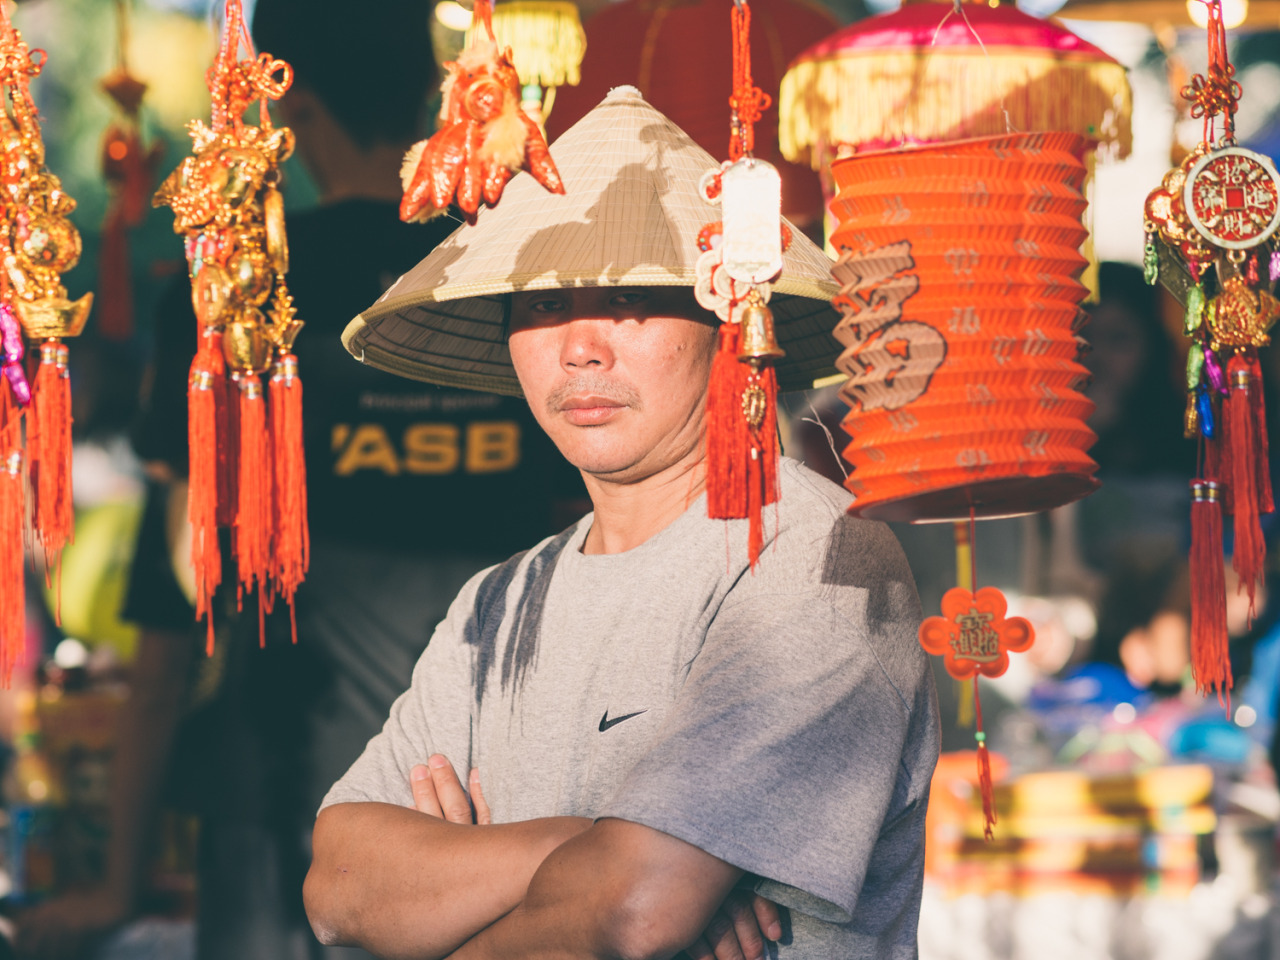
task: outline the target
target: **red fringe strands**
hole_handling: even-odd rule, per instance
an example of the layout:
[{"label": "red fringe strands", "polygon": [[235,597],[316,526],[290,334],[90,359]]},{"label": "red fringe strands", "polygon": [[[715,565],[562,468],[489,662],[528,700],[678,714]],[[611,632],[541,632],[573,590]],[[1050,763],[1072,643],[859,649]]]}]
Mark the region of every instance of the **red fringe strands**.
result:
[{"label": "red fringe strands", "polygon": [[24,528],[25,518],[23,455],[21,443],[21,413],[6,384],[0,383],[0,503],[0,682],[8,688],[14,666],[18,663],[25,646]]},{"label": "red fringe strands", "polygon": [[[751,566],[756,566],[763,543],[763,506],[778,501],[778,474],[779,452],[776,408],[777,386],[776,372],[772,366],[765,366],[757,372],[751,371],[747,390],[757,388],[763,392],[764,415],[759,427],[750,430],[750,447],[747,465],[747,503],[749,526],[748,554]],[[741,402],[745,406],[748,401],[745,393]]]},{"label": "red fringe strands", "polygon": [[239,471],[238,496],[234,530],[238,577],[237,605],[242,607],[244,594],[257,587],[260,644],[265,646],[265,613],[270,600],[268,582],[271,528],[271,475],[266,461],[268,456],[265,409],[261,380],[256,373],[238,375],[239,401]]},{"label": "red fringe strands", "polygon": [[1239,576],[1241,589],[1245,590],[1249,599],[1249,622],[1256,616],[1255,600],[1265,561],[1265,546],[1260,525],[1259,460],[1261,453],[1254,423],[1252,393],[1261,393],[1261,383],[1252,386],[1248,361],[1238,354],[1231,358],[1228,367],[1229,394],[1226,400],[1225,428],[1227,432],[1226,441],[1230,449],[1234,531],[1233,568]]},{"label": "red fringe strands", "polygon": [[1226,594],[1223,547],[1223,528],[1220,504],[1221,485],[1211,480],[1194,480],[1191,485],[1192,495],[1191,518],[1192,536],[1190,557],[1191,603],[1191,647],[1193,672],[1198,692],[1206,696],[1211,690],[1228,711],[1233,680],[1229,656],[1226,623]]},{"label": "red fringe strands", "polygon": [[214,640],[212,600],[221,582],[222,562],[218,534],[220,480],[218,399],[225,379],[225,360],[223,356],[220,331],[211,327],[205,329],[190,371],[188,399],[189,460],[188,518],[192,529],[191,559],[196,585],[196,616],[207,620],[206,653],[212,656]]},{"label": "red fringe strands", "polygon": [[292,353],[279,356],[270,381],[270,426],[273,481],[275,494],[273,504],[273,547],[270,566],[273,590],[284,598],[289,607],[292,641],[298,642],[294,601],[297,589],[305,577],[309,564],[309,534],[307,516],[306,475],[302,417],[302,383],[298,375],[297,358]]},{"label": "red fringe strands", "polygon": [[720,345],[713,362],[709,380],[707,411],[708,464],[706,485],[708,500],[708,516],[713,519],[742,519],[748,516],[747,487],[747,466],[750,432],[742,410],[742,395],[747,386],[749,369],[738,360],[739,324],[726,321],[719,326]]},{"label": "red fringe strands", "polygon": [[34,384],[28,428],[27,444],[34,498],[34,526],[36,538],[43,551],[47,582],[51,582],[51,571],[57,570],[57,601],[55,605],[55,621],[61,626],[61,553],[66,544],[74,540],[74,510],[72,492],[72,417],[67,345],[51,338],[40,345],[40,361]]},{"label": "red fringe strands", "polygon": [[1256,465],[1257,469],[1256,484],[1260,513],[1265,514],[1275,512],[1275,507],[1269,463],[1269,442],[1264,397],[1262,386],[1262,370],[1255,351],[1250,350],[1247,356],[1248,367],[1251,384],[1255,385],[1249,392],[1251,419],[1253,431],[1253,447],[1257,452]]}]

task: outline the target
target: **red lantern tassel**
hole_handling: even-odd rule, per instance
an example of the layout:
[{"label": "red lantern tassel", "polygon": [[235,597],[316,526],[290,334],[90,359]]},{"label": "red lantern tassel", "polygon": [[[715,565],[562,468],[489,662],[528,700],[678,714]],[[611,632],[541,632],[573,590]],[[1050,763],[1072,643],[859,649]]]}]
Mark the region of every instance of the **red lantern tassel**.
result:
[{"label": "red lantern tassel", "polygon": [[98,308],[98,329],[105,338],[116,341],[128,340],[133,334],[133,298],[126,222],[121,201],[116,201],[109,211],[103,226],[99,259]]},{"label": "red lantern tassel", "polygon": [[1269,457],[1269,446],[1261,367],[1255,351],[1250,351],[1247,362],[1250,376],[1250,382],[1255,386],[1249,392],[1251,418],[1254,440],[1254,448],[1258,453],[1256,461],[1256,488],[1258,492],[1259,510],[1263,514],[1275,512]]},{"label": "red lantern tassel", "polygon": [[1190,577],[1191,585],[1191,645],[1193,673],[1198,692],[1206,696],[1211,690],[1217,694],[1220,704],[1229,709],[1229,696],[1233,685],[1226,627],[1226,594],[1222,540],[1223,528],[1220,505],[1221,486],[1211,480],[1196,480],[1192,482]]},{"label": "red lantern tassel", "polygon": [[239,398],[239,463],[238,496],[234,530],[238,573],[238,604],[242,606],[244,594],[257,587],[260,645],[265,646],[265,614],[268,603],[268,576],[271,523],[271,477],[266,461],[268,455],[264,400],[260,378],[251,373],[238,376]]},{"label": "red lantern tassel", "polygon": [[762,507],[778,501],[778,467],[779,457],[776,408],[777,386],[776,371],[771,367],[765,366],[757,372],[751,371],[747,388],[758,387],[764,394],[763,419],[758,428],[750,430],[750,447],[748,465],[748,508],[749,530],[748,550],[750,565],[755,568],[763,543],[763,528]]},{"label": "red lantern tassel", "polygon": [[750,439],[750,433],[742,408],[742,398],[751,371],[738,360],[739,324],[726,322],[719,327],[720,343],[710,373],[707,406],[708,436],[707,479],[708,516],[713,519],[741,519],[748,515],[747,475]]},{"label": "red lantern tassel", "polygon": [[987,841],[992,840],[994,836],[994,827],[997,822],[994,800],[994,795],[989,756],[986,745],[978,685],[978,677],[976,673],[973,678],[973,695],[975,711],[975,739],[977,743],[977,756],[980,794],[982,799],[984,818],[984,836]]},{"label": "red lantern tassel", "polygon": [[222,351],[220,331],[211,327],[205,329],[190,371],[188,401],[189,459],[188,519],[192,529],[191,559],[196,585],[196,617],[207,620],[206,654],[213,655],[214,631],[212,599],[221,581],[222,565],[218,533],[219,472],[218,467],[218,397],[225,379],[225,362]]},{"label": "red lantern tassel", "polygon": [[270,382],[270,418],[272,463],[274,486],[274,542],[270,568],[274,587],[289,604],[292,640],[297,643],[297,633],[294,600],[297,589],[305,577],[309,564],[309,535],[307,517],[306,477],[302,422],[302,384],[297,371],[297,358],[292,354],[284,354],[279,358]]},{"label": "red lantern tassel", "polygon": [[72,470],[71,405],[67,346],[54,339],[41,343],[39,368],[34,383],[28,434],[28,448],[35,498],[34,523],[36,536],[44,555],[46,582],[51,582],[50,571],[58,569],[55,620],[60,626],[61,554],[66,544],[74,540],[74,512],[72,496]]},{"label": "red lantern tassel", "polygon": [[24,523],[25,519],[24,498],[23,455],[21,448],[20,414],[6,384],[0,384],[0,468],[0,682],[9,687],[13,668],[19,660],[25,645]]},{"label": "red lantern tassel", "polygon": [[1226,401],[1226,441],[1230,447],[1231,472],[1234,527],[1233,568],[1240,578],[1240,589],[1246,590],[1249,601],[1249,623],[1256,615],[1255,603],[1257,587],[1262,575],[1265,561],[1265,543],[1262,535],[1259,516],[1258,463],[1260,457],[1252,414],[1251,392],[1260,392],[1260,384],[1251,391],[1249,364],[1237,354],[1230,361],[1228,367],[1230,391]]}]

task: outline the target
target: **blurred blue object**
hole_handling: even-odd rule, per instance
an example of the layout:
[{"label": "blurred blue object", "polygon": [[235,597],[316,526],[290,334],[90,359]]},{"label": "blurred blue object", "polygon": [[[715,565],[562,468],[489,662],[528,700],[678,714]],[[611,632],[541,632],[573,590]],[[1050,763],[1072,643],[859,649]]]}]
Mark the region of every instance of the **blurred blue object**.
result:
[{"label": "blurred blue object", "polygon": [[1196,717],[1173,731],[1169,739],[1168,748],[1175,757],[1227,764],[1243,764],[1247,758],[1253,745],[1248,733],[1221,715],[1217,713]]},{"label": "blurred blue object", "polygon": [[1045,712],[1064,707],[1078,707],[1089,706],[1111,708],[1121,703],[1130,703],[1139,708],[1151,698],[1150,694],[1133,684],[1119,667],[1110,664],[1089,663],[1067,673],[1062,679],[1040,683],[1033,688],[1027,703],[1029,710]]}]

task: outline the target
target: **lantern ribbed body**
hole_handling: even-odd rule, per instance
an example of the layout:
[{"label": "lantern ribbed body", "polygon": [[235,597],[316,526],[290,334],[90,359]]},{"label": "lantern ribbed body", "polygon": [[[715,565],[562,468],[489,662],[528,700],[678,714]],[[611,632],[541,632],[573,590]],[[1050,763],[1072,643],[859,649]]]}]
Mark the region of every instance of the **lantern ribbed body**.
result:
[{"label": "lantern ribbed body", "polygon": [[1082,285],[1085,197],[1084,138],[1071,133],[1002,136],[860,155],[832,163],[837,192],[831,208],[839,223],[831,242],[843,254],[835,272],[844,287],[834,303],[845,315],[834,333],[845,348],[836,364],[849,378],[840,391],[852,408],[843,424],[851,439],[844,456],[854,468],[846,484],[856,497],[852,512],[873,518],[926,521],[1011,515],[1056,507],[1093,491],[1096,465],[1086,453],[1096,437],[1084,422],[1094,406],[1080,391],[1089,374],[1079,362]]}]

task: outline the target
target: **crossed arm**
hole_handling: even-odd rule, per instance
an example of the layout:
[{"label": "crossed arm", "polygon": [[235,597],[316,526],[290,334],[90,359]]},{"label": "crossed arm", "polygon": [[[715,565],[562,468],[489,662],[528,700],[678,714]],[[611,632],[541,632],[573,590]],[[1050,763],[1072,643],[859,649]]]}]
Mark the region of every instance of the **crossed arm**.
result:
[{"label": "crossed arm", "polygon": [[433,756],[430,767],[415,767],[412,784],[417,810],[379,803],[343,803],[325,809],[316,822],[313,863],[303,893],[316,936],[328,944],[358,944],[387,959],[452,957],[462,960],[511,957],[665,959],[685,950],[696,960],[763,956],[762,930],[773,939],[781,934],[776,909],[766,901],[733,891],[742,871],[684,842],[633,822],[562,817],[491,826],[474,771],[470,787],[477,817],[445,758]]}]

